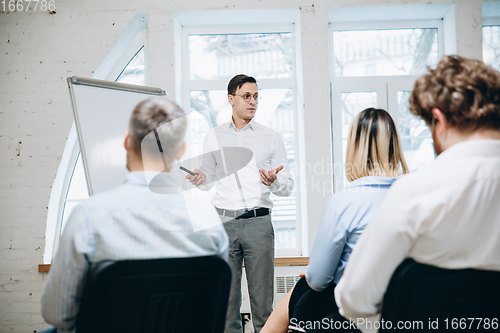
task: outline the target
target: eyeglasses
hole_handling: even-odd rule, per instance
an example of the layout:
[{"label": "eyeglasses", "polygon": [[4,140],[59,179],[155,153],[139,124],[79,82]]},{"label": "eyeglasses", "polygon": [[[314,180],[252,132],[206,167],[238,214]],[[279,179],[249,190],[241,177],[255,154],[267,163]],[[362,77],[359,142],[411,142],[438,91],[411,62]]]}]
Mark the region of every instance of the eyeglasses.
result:
[{"label": "eyeglasses", "polygon": [[244,95],[232,94],[230,95],[242,97],[245,102],[250,102],[251,98],[252,98],[252,96],[256,103],[259,103],[262,99],[262,97],[258,97],[260,96],[258,94],[252,95],[248,93]]}]

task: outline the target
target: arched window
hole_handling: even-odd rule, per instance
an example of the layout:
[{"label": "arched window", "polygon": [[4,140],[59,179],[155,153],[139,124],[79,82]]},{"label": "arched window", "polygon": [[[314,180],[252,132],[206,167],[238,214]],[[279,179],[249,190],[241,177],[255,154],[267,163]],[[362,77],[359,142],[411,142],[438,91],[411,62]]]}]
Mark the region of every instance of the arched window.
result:
[{"label": "arched window", "polygon": [[[69,133],[68,138],[52,188],[48,208],[45,249],[43,259],[45,264],[51,263],[52,259],[56,252],[58,241],[66,221],[74,207],[81,201],[89,197],[87,185],[77,137],[76,128],[74,122]],[[92,78],[141,85],[145,85],[147,70],[146,62],[147,38],[147,20],[144,14],[138,14],[129,24],[106,58],[95,72]]]}]

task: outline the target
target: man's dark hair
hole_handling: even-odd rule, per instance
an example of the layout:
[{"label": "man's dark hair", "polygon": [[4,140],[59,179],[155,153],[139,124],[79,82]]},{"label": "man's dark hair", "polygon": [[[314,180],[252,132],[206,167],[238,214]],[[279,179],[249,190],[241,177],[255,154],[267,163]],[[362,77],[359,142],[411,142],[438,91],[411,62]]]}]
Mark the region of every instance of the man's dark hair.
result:
[{"label": "man's dark hair", "polygon": [[256,79],[253,77],[244,74],[240,74],[235,76],[229,81],[227,89],[228,93],[228,95],[233,95],[235,94],[237,89],[238,89],[243,85],[248,82],[257,84]]}]

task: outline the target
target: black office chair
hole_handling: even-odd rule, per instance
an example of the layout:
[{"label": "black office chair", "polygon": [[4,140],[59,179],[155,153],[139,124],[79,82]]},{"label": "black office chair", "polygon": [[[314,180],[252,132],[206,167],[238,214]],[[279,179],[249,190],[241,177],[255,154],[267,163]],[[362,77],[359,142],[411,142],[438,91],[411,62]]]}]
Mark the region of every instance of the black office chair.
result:
[{"label": "black office chair", "polygon": [[[409,323],[404,332],[430,332],[453,331],[453,328],[460,327],[460,319],[465,318],[461,323],[467,322],[465,329],[463,325],[455,331],[469,330],[490,332],[497,331],[491,327],[487,329],[483,326],[477,327],[482,324],[477,320],[472,322],[466,318],[487,318],[500,320],[500,272],[469,269],[451,270],[417,263],[412,259],[406,259],[397,269],[392,277],[383,300],[382,319],[391,322],[393,329],[380,329],[379,332],[387,332],[394,331],[399,321],[416,322],[411,328]],[[438,329],[429,327],[429,323],[434,321],[438,319]],[[417,327],[420,320],[424,327]]]},{"label": "black office chair", "polygon": [[87,281],[76,325],[76,333],[116,333],[188,333],[195,332],[222,333],[224,329],[231,278],[230,268],[226,262],[218,257],[207,256],[205,257],[100,262],[92,272]]}]

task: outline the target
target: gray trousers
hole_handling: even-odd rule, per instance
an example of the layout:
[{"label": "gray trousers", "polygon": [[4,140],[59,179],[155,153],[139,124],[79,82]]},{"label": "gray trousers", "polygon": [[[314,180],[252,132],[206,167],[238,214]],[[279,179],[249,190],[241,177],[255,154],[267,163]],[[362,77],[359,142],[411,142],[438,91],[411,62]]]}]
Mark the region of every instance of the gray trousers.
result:
[{"label": "gray trousers", "polygon": [[231,218],[220,216],[229,238],[229,262],[232,272],[232,277],[225,330],[225,333],[243,333],[240,311],[242,301],[241,288],[242,265],[244,259],[252,317],[255,333],[259,333],[272,311],[272,305],[274,293],[273,287],[274,275],[274,231],[271,221],[271,214],[265,216],[246,219],[235,220]]}]

